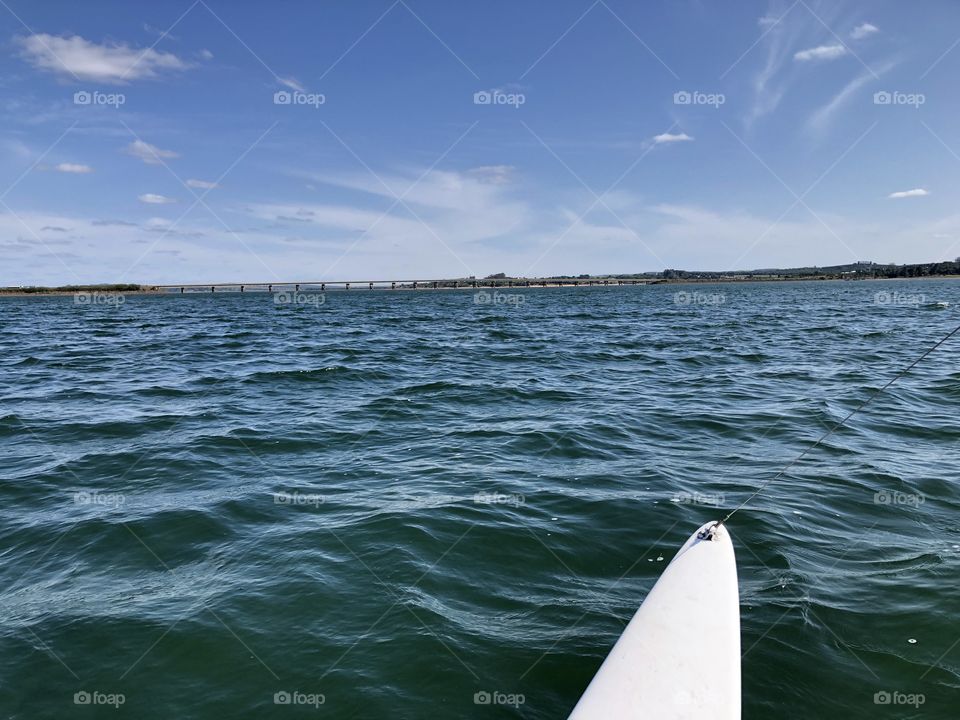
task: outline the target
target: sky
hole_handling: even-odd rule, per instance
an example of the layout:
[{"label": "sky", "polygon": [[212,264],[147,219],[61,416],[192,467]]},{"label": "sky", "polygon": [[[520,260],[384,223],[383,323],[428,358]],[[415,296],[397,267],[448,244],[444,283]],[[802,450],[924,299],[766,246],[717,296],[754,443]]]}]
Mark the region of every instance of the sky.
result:
[{"label": "sky", "polygon": [[472,276],[633,273],[666,269],[719,270],[837,264],[863,260],[901,263],[936,261],[960,257],[960,90],[960,4],[950,0],[842,2],[553,0],[549,2],[417,0],[258,3],[215,0],[97,2],[0,0],[0,285],[425,279]]}]

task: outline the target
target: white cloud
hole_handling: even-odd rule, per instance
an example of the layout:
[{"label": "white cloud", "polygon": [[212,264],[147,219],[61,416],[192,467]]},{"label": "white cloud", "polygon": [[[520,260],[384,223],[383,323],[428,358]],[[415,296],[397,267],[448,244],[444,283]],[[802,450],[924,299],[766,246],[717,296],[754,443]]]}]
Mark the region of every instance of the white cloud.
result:
[{"label": "white cloud", "polygon": [[124,44],[98,44],[87,40],[80,36],[62,37],[41,33],[15,39],[21,48],[21,56],[36,69],[75,79],[115,84],[124,84],[132,80],[157,77],[160,72],[188,69],[189,65],[175,55],[150,48],[140,50]]},{"label": "white cloud", "polygon": [[93,168],[87,165],[70,163],[61,163],[55,166],[55,170],[65,173],[84,174],[93,172]]},{"label": "white cloud", "polygon": [[927,196],[929,193],[926,189],[920,188],[916,188],[910,190],[894,192],[887,197],[891,199],[896,199]]},{"label": "white cloud", "polygon": [[196,179],[189,179],[185,182],[188,187],[200,189],[213,189],[218,187],[218,183]]},{"label": "white cloud", "polygon": [[179,157],[179,154],[173,151],[161,149],[144,141],[138,139],[129,144],[126,149],[127,153],[142,160],[145,164],[161,164],[163,159],[171,159]]},{"label": "white cloud", "polygon": [[858,26],[850,33],[850,37],[855,40],[859,40],[875,33],[879,32],[880,29],[870,23],[863,23]]},{"label": "white cloud", "polygon": [[794,60],[802,62],[837,59],[847,54],[847,48],[840,44],[820,46],[799,51],[794,54]]},{"label": "white cloud", "polygon": [[201,59],[206,60],[210,60],[214,57],[213,53],[209,50],[205,48],[200,50],[198,54]]},{"label": "white cloud", "polygon": [[654,144],[660,144],[680,142],[691,141],[695,139],[685,133],[672,134],[670,133],[663,133],[658,135],[654,136],[653,141]]},{"label": "white cloud", "polygon": [[168,204],[177,202],[176,200],[159,194],[149,193],[138,195],[138,199],[142,202],[148,204]]}]

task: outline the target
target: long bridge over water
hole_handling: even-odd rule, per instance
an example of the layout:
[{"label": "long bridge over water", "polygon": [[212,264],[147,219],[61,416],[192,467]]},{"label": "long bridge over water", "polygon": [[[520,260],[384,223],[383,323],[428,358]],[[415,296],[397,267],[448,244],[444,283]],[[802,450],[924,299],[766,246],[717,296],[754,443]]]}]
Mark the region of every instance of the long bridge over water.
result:
[{"label": "long bridge over water", "polygon": [[324,292],[328,290],[347,291],[355,289],[370,290],[432,290],[457,289],[609,286],[642,285],[658,282],[654,279],[609,277],[527,278],[488,278],[481,278],[425,280],[381,280],[261,282],[197,283],[155,284],[149,287],[162,291],[183,293],[190,292],[260,292],[303,291]]}]

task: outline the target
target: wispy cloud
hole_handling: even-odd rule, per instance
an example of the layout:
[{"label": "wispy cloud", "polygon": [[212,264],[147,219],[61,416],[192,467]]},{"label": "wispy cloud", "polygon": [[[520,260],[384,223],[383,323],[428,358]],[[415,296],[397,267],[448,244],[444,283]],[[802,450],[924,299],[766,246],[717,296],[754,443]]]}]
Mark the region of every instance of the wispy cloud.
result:
[{"label": "wispy cloud", "polygon": [[676,134],[668,133],[664,133],[654,136],[652,140],[654,144],[666,144],[671,143],[693,141],[695,138],[685,133],[681,132]]},{"label": "wispy cloud", "polygon": [[801,62],[805,62],[837,59],[849,53],[846,47],[840,44],[832,44],[819,46],[799,51],[794,54],[794,60]]},{"label": "wispy cloud", "polygon": [[286,77],[286,78],[277,76],[279,77],[275,78],[283,85],[293,90],[301,92],[305,92],[306,91],[305,87],[296,79],[292,77]]},{"label": "wispy cloud", "polygon": [[479,166],[468,171],[471,176],[483,182],[499,185],[507,184],[511,181],[515,168],[509,165],[494,165],[490,166]]},{"label": "wispy cloud", "polygon": [[879,32],[879,28],[870,23],[865,22],[858,26],[850,33],[850,37],[855,40],[859,40],[875,33]]},{"label": "wispy cloud", "polygon": [[81,174],[85,174],[93,172],[93,168],[91,166],[83,164],[67,163],[60,163],[53,168],[57,171],[64,173]]},{"label": "wispy cloud", "polygon": [[931,194],[926,189],[920,188],[916,188],[910,190],[894,192],[887,196],[891,199],[897,199],[917,197],[922,197]]},{"label": "wispy cloud", "polygon": [[816,110],[807,121],[807,128],[814,131],[819,132],[826,129],[839,109],[846,103],[855,96],[860,89],[879,78],[883,74],[887,72],[897,64],[897,60],[891,60],[874,70],[867,70],[852,79],[825,104]]},{"label": "wispy cloud", "polygon": [[113,226],[124,227],[137,227],[136,223],[118,220],[108,220],[96,219],[91,221],[91,225],[97,227],[109,227]]},{"label": "wispy cloud", "polygon": [[149,193],[138,195],[138,199],[142,202],[148,204],[168,204],[175,203],[176,200],[159,194]]},{"label": "wispy cloud", "polygon": [[757,22],[763,32],[758,40],[767,51],[763,64],[752,80],[753,102],[745,120],[748,126],[758,119],[776,110],[786,93],[787,81],[781,77],[783,69],[789,62],[791,56],[790,52],[800,28],[800,24],[796,22],[788,22],[782,19],[787,13],[781,9],[777,13],[772,6],[771,11]]},{"label": "wispy cloud", "polygon": [[20,37],[15,40],[21,49],[21,56],[36,69],[72,79],[117,84],[123,84],[132,80],[156,77],[162,72],[188,69],[189,64],[173,54],[149,48],[142,50],[121,43],[113,44],[98,44],[87,40],[80,36],[63,37],[42,33]]},{"label": "wispy cloud", "polygon": [[213,189],[218,187],[217,183],[213,182],[196,179],[189,179],[185,182],[188,187],[200,189]]},{"label": "wispy cloud", "polygon": [[149,143],[138,139],[130,143],[125,149],[127,153],[141,160],[147,164],[161,164],[163,159],[171,159],[179,157],[179,154],[173,151],[161,149]]}]

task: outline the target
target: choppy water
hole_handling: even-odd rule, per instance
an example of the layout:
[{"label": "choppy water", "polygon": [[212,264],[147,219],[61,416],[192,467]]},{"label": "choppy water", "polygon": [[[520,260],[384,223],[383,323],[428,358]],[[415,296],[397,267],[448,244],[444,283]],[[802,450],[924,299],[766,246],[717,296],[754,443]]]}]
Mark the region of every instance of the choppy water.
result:
[{"label": "choppy water", "polygon": [[[65,717],[208,718],[243,717],[427,718],[564,718],[666,563],[694,528],[731,507],[958,321],[960,283],[817,283],[530,290],[514,303],[475,303],[471,292],[330,292],[322,305],[278,305],[266,294],[129,297],[123,305],[75,304],[70,297],[0,299],[0,678],[0,715],[15,718]],[[745,718],[956,718],[960,707],[960,501],[960,338],[926,361],[732,520],[741,584]],[[78,691],[124,697],[117,709],[74,704]],[[923,694],[923,705],[876,705],[875,693],[886,693]],[[319,707],[275,705],[275,693],[296,692],[295,701],[325,700]],[[519,708],[474,703],[482,691],[520,703]]]}]

